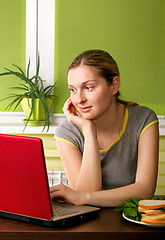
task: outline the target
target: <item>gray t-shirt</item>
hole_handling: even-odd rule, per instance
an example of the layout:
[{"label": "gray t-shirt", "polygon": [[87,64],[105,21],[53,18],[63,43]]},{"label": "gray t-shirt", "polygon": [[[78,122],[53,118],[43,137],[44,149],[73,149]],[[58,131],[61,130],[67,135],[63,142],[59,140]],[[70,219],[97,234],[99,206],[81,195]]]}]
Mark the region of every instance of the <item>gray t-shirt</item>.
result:
[{"label": "gray t-shirt", "polygon": [[[104,150],[100,150],[100,155],[102,171],[102,189],[111,189],[120,187],[125,186],[131,184],[135,182],[137,166],[138,152],[138,142],[141,135],[147,128],[158,121],[156,114],[152,110],[148,108],[143,106],[136,105],[134,106],[127,106],[125,112],[125,121],[122,129],[118,137],[111,145],[108,149]],[[61,140],[67,142],[77,148],[83,155],[84,141],[84,137],[82,129],[71,123],[66,120],[56,129],[55,135],[55,139]]]}]

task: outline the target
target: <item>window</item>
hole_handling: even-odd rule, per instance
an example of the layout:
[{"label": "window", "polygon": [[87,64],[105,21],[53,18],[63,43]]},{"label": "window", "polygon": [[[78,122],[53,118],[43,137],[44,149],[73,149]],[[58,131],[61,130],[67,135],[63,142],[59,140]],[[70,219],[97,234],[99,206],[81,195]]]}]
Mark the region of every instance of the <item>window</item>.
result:
[{"label": "window", "polygon": [[40,56],[40,74],[43,79],[46,79],[46,84],[51,85],[49,84],[54,84],[54,56],[55,34],[55,0],[26,0],[26,66],[28,62],[30,56],[31,62],[30,73],[35,73],[37,64],[38,52]]}]

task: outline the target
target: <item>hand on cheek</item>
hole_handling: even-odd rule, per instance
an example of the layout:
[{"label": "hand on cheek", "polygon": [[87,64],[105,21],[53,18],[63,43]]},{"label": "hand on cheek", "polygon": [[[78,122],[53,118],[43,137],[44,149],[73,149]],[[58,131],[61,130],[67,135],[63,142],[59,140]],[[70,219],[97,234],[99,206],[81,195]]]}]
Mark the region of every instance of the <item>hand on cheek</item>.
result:
[{"label": "hand on cheek", "polygon": [[71,114],[75,116],[77,116],[77,111],[73,104],[71,100],[71,98],[69,98],[65,103],[63,109],[64,112],[67,117],[70,115],[68,114]]}]

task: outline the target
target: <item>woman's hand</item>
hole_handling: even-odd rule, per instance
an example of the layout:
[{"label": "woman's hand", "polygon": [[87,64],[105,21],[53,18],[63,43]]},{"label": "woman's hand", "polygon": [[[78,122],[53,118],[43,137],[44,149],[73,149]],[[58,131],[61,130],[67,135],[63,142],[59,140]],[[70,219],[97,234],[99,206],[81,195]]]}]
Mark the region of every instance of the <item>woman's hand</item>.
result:
[{"label": "woman's hand", "polygon": [[60,185],[57,185],[50,187],[50,191],[51,199],[60,200],[62,200],[66,202],[71,203],[75,205],[81,205],[86,204],[82,201],[84,201],[86,193],[82,192],[79,192],[68,187],[63,184],[58,184]]},{"label": "woman's hand", "polygon": [[88,120],[80,116],[73,104],[71,100],[71,98],[69,98],[65,103],[63,109],[64,112],[69,122],[70,122],[83,129],[86,127],[84,126],[91,126],[89,127],[93,126],[93,122],[92,120]]}]

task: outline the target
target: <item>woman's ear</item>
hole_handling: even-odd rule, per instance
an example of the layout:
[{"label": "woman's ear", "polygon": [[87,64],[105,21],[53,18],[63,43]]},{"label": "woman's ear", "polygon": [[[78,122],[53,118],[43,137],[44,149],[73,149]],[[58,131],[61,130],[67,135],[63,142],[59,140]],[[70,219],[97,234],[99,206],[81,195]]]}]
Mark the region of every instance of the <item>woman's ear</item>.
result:
[{"label": "woman's ear", "polygon": [[120,85],[120,79],[117,75],[115,78],[114,76],[112,83],[112,87],[113,95],[114,95],[119,91]]}]

